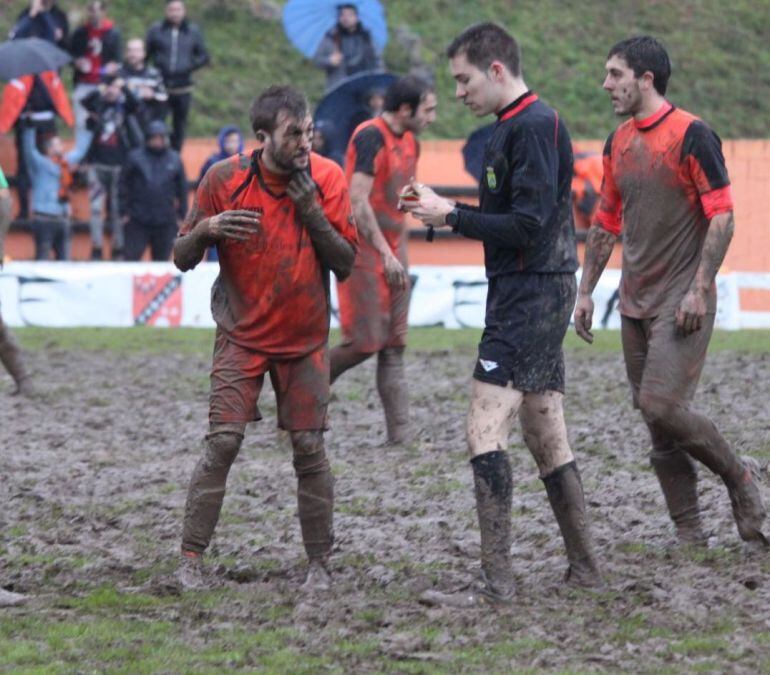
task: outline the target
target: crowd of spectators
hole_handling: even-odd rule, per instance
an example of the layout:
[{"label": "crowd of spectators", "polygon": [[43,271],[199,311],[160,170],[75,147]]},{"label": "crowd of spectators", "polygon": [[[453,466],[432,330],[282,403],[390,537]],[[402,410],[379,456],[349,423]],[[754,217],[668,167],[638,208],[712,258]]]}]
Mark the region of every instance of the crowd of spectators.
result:
[{"label": "crowd of spectators", "polygon": [[[184,0],[165,0],[163,17],[149,27],[144,38],[132,35],[126,42],[120,26],[109,16],[109,0],[88,0],[80,8],[84,20],[72,27],[65,7],[56,0],[30,0],[16,18],[9,39],[36,37],[52,43],[71,54],[72,99],[62,81],[66,73],[53,71],[22,76],[5,86],[0,104],[0,133],[14,130],[17,154],[15,182],[19,205],[18,220],[26,222],[35,239],[35,259],[68,259],[70,254],[72,190],[87,187],[90,207],[89,225],[92,260],[139,260],[149,244],[153,260],[167,260],[177,227],[186,210],[188,185],[180,155],[185,139],[194,86],[193,73],[211,62],[201,28],[188,18]],[[324,37],[312,62],[326,73],[328,88],[350,75],[382,69],[369,32],[361,23],[354,3],[338,6],[338,22]],[[245,140],[237,126],[224,126],[219,133],[219,149],[202,166],[199,180],[213,163],[243,150]],[[74,148],[65,154],[59,132],[61,125],[74,126]],[[323,129],[319,128],[317,149],[323,152]],[[106,231],[111,234],[109,247],[104,244]]]}]

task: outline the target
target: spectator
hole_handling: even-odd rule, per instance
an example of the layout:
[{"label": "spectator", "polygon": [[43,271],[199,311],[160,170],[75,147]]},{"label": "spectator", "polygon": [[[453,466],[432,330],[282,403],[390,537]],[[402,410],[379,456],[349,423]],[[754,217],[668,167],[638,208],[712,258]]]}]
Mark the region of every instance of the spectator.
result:
[{"label": "spectator", "polygon": [[211,166],[217,162],[228,158],[236,154],[242,153],[244,148],[244,139],[241,131],[237,126],[229,125],[220,129],[218,136],[219,151],[211,154],[202,166],[199,177],[198,182],[201,182],[206,173]]},{"label": "spectator", "polygon": [[35,259],[40,260],[48,260],[52,247],[58,260],[69,260],[70,233],[69,214],[69,191],[71,187],[73,169],[82,159],[91,139],[89,134],[82,135],[75,149],[65,156],[61,139],[56,134],[43,141],[44,153],[40,152],[36,146],[36,130],[28,126],[24,129],[22,139],[23,149],[31,180],[33,217],[32,224],[35,241]]},{"label": "spectator", "polygon": [[370,33],[360,22],[357,9],[354,4],[340,4],[338,8],[338,23],[328,31],[320,43],[313,60],[316,66],[326,71],[328,90],[343,79],[360,72],[377,70],[381,67],[380,60],[375,50]]},{"label": "spectator", "polygon": [[125,60],[118,74],[120,78],[124,80],[128,88],[137,100],[141,103],[140,114],[140,120],[145,130],[149,122],[155,119],[163,120],[167,113],[168,96],[161,75],[157,69],[146,62],[146,53],[144,41],[140,38],[134,38],[127,42],[125,52]]},{"label": "spectator", "polygon": [[148,57],[161,72],[168,94],[168,101],[172,116],[172,129],[171,144],[174,150],[180,151],[184,141],[193,88],[192,73],[210,62],[200,27],[186,19],[186,8],[183,0],[166,0],[165,19],[152,25],[148,31],[146,41]]},{"label": "spectator", "polygon": [[599,205],[603,172],[603,162],[601,153],[579,151],[573,147],[574,153],[573,178],[571,188],[575,226],[577,230],[588,230]]},{"label": "spectator", "polygon": [[[47,72],[39,75],[28,75],[17,79],[5,87],[0,105],[0,133],[5,133],[11,129],[20,117],[24,120],[33,120],[41,137],[56,134],[55,118],[57,113],[71,125],[71,112],[68,98],[57,72]],[[67,16],[56,4],[55,0],[31,0],[28,8],[20,13],[9,35],[12,40],[34,37],[47,40],[65,49],[70,31]],[[16,185],[19,202],[19,218],[27,220],[29,213],[29,199],[30,181],[22,147],[22,126],[15,125],[15,143],[17,155]]]},{"label": "spectator", "polygon": [[92,259],[101,261],[104,224],[103,211],[106,203],[112,237],[112,259],[123,259],[124,233],[119,215],[118,192],[121,169],[132,149],[141,146],[143,142],[142,130],[138,119],[139,103],[125,85],[124,81],[118,78],[109,78],[108,82],[84,98],[83,105],[89,115],[86,124],[94,136],[85,159],[89,165],[90,226],[92,245]]},{"label": "spectator", "polygon": [[329,120],[319,120],[315,122],[312,146],[313,151],[336,162],[339,166],[344,166],[344,155],[340,152],[334,149],[332,141],[335,131],[334,124]]},{"label": "spectator", "polygon": [[57,6],[55,0],[30,0],[29,7],[18,15],[17,20],[10,32],[9,39],[36,37],[47,40],[54,43],[62,49],[66,49],[69,33],[69,24],[66,13]]},{"label": "spectator", "polygon": [[135,261],[140,259],[149,243],[152,251],[152,259],[156,261],[168,261],[177,232],[177,221],[184,218],[187,208],[187,181],[179,155],[176,151],[168,147],[168,132],[164,122],[157,120],[151,122],[148,127],[145,147],[131,151],[121,175],[119,201],[120,209],[125,225],[125,259]]},{"label": "spectator", "polygon": [[71,43],[71,52],[74,58],[74,87],[73,98],[75,106],[76,134],[84,131],[87,112],[82,104],[83,99],[98,88],[103,75],[115,75],[120,67],[122,49],[120,32],[106,15],[106,0],[91,0],[87,5],[88,20],[74,31]]}]

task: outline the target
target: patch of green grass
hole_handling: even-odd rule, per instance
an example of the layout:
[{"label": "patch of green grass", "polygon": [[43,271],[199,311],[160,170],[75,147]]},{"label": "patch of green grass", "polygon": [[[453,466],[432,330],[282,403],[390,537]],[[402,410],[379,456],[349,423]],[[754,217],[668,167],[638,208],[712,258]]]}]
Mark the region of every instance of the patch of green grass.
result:
[{"label": "patch of green grass", "polygon": [[[147,327],[115,328],[42,328],[24,327],[13,330],[26,349],[39,350],[113,351],[121,354],[142,353],[176,353],[197,355],[205,359],[210,358],[215,332],[209,329],[185,328],[166,329]],[[423,328],[411,328],[408,335],[408,349],[413,352],[440,352],[444,350],[474,353],[481,335],[481,329],[447,329],[439,327]],[[770,330],[758,330],[715,331],[710,346],[711,352],[734,351],[749,353],[770,353]],[[596,331],[594,343],[589,345],[576,336],[570,328],[564,342],[565,350],[590,350],[596,353],[621,352],[620,331]],[[208,376],[201,376],[186,383],[194,390],[206,391],[208,387]],[[339,342],[339,330],[332,330],[329,343],[333,345]],[[93,405],[104,405],[103,399],[93,399]],[[354,392],[349,397],[356,398],[362,393]],[[73,393],[68,390],[62,392],[62,396]]]}]

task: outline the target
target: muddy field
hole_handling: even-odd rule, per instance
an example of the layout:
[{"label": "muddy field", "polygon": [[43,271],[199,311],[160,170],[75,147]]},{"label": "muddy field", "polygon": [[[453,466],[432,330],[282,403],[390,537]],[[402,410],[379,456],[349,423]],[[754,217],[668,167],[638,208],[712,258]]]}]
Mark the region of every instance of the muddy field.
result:
[{"label": "muddy field", "polygon": [[[451,589],[471,580],[478,571],[478,534],[463,429],[473,356],[471,349],[409,353],[416,441],[408,447],[383,447],[383,426],[370,363],[346,374],[335,388],[327,444],[336,477],[336,555],[333,561],[334,590],[324,597],[304,598],[298,590],[304,571],[289,450],[275,434],[273,393],[264,391],[261,406],[266,421],[251,426],[229,481],[229,492],[208,561],[223,586],[207,593],[179,595],[169,581],[176,560],[186,482],[198,455],[206,425],[208,356],[204,353],[126,353],[70,350],[51,344],[30,354],[35,372],[48,374],[44,398],[31,402],[9,397],[10,381],[0,374],[0,585],[32,596],[26,607],[0,610],[0,670],[29,668],[89,672],[113,669],[128,672],[219,672],[225,667],[273,672],[684,671],[754,673],[770,669],[770,555],[746,549],[738,539],[723,485],[702,470],[701,498],[711,536],[709,550],[678,550],[656,481],[647,463],[648,440],[638,415],[631,409],[619,353],[569,351],[567,412],[570,437],[583,474],[595,534],[608,575],[609,589],[599,595],[565,589],[560,582],[566,565],[560,539],[533,462],[516,433],[510,446],[514,473],[514,555],[520,591],[515,605],[507,609],[464,612],[423,607],[417,599],[425,588]],[[735,446],[766,464],[770,458],[770,354],[717,353],[710,357],[697,400]],[[770,503],[770,485],[765,471],[764,497]]]}]

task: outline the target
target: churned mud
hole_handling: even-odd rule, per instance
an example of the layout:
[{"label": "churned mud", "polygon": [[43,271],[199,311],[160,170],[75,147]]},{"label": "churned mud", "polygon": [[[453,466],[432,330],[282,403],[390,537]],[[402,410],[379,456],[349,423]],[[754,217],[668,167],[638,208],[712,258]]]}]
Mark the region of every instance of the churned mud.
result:
[{"label": "churned mud", "polygon": [[[479,569],[479,539],[464,434],[473,352],[406,353],[416,441],[402,447],[383,447],[385,433],[371,361],[343,375],[333,389],[327,446],[336,479],[336,553],[331,566],[335,588],[323,596],[303,597],[299,591],[304,571],[290,450],[274,429],[275,405],[268,385],[259,405],[266,420],[250,426],[230,476],[227,497],[208,561],[228,600],[189,614],[171,579],[179,543],[186,484],[201,449],[206,426],[209,359],[199,356],[66,351],[53,347],[29,354],[33,370],[46,376],[44,398],[31,402],[8,396],[10,380],[0,374],[0,586],[33,596],[28,606],[0,611],[23,617],[72,612],[70,601],[104,587],[166,599],[155,610],[162,619],[172,618],[193,649],[205,642],[213,624],[249,631],[275,625],[290,628],[285,641],[303,655],[321,656],[342,640],[363,642],[367,648],[340,652],[335,664],[344,671],[473,669],[462,654],[492,659],[492,669],[647,671],[664,669],[754,673],[770,667],[770,554],[747,549],[738,538],[724,486],[702,469],[700,498],[711,540],[709,550],[677,550],[663,500],[647,459],[649,441],[638,414],[632,410],[620,355],[575,351],[567,353],[568,392],[565,402],[569,436],[581,469],[598,549],[607,574],[608,590],[597,595],[566,589],[560,584],[566,565],[560,537],[536,468],[517,431],[512,438],[514,556],[519,588],[515,605],[503,609],[465,611],[424,607],[417,601],[423,589],[451,590],[473,580]],[[770,456],[770,356],[724,352],[709,357],[697,400],[733,445],[766,465]],[[764,471],[763,495],[770,503],[770,486]]]}]

